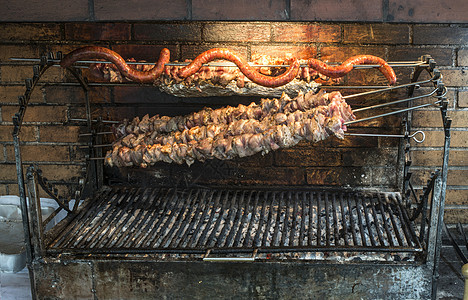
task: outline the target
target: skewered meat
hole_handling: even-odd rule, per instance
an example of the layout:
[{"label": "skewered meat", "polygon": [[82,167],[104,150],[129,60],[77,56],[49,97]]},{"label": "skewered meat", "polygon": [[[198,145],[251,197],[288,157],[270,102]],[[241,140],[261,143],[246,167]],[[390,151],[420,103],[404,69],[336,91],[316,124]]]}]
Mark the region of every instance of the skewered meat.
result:
[{"label": "skewered meat", "polygon": [[[169,60],[169,50],[165,48],[162,50],[158,62],[155,66],[148,70],[148,67],[140,67],[140,70],[130,67],[119,54],[107,48],[90,46],[92,47],[85,47],[75,50],[68,54],[62,59],[61,64],[64,67],[70,67],[74,62],[84,59],[105,59],[110,61],[115,64],[122,76],[137,82],[154,82],[161,74],[164,71],[174,79],[183,79],[195,75],[193,79],[197,80],[200,74],[213,72],[210,68],[203,67],[202,65],[208,62],[219,59],[224,59],[234,62],[245,77],[262,86],[271,87],[276,87],[284,85],[292,81],[301,72],[301,76],[308,77],[308,69],[305,68],[300,71],[300,62],[295,58],[290,59],[289,63],[289,67],[283,74],[277,74],[273,77],[267,76],[260,70],[251,66],[238,54],[228,49],[220,48],[211,49],[202,53],[188,65],[178,69],[165,69],[165,65]],[[330,66],[323,62],[312,58],[307,61],[308,66],[318,72],[334,78],[341,77],[345,75],[352,70],[354,65],[370,63],[380,65],[379,69],[391,84],[396,83],[396,76],[392,68],[381,58],[370,55],[353,56],[338,66]],[[230,74],[223,69],[218,69],[223,73],[227,74],[216,77],[217,76],[203,75],[209,78],[215,78],[223,82],[230,81],[234,78]],[[236,80],[242,81],[244,77],[239,75]],[[100,73],[94,70],[93,73]]]},{"label": "skewered meat", "polygon": [[309,92],[304,95],[300,94],[294,99],[289,98],[285,93],[278,99],[263,99],[260,104],[252,103],[247,106],[241,104],[236,107],[229,106],[217,109],[206,108],[200,111],[184,116],[171,117],[158,115],[151,117],[145,115],[141,120],[137,117],[130,122],[126,121],[114,128],[115,138],[120,138],[128,134],[138,134],[147,132],[166,133],[187,128],[189,129],[195,126],[202,126],[210,124],[226,124],[239,119],[261,119],[268,115],[280,112],[292,112],[299,109],[304,110],[321,105],[328,105],[328,95],[323,90],[317,93]]},{"label": "skewered meat", "polygon": [[[266,153],[282,148],[287,148],[295,145],[302,140],[317,142],[333,135],[342,139],[346,129],[345,122],[355,119],[351,109],[338,92],[327,94],[320,94],[319,100],[311,101],[311,95],[300,95],[294,99],[288,99],[286,95],[282,100],[276,99],[265,101],[263,108],[268,106],[269,110],[265,115],[250,114],[251,118],[242,118],[218,122],[211,119],[207,124],[201,123],[188,129],[168,131],[164,133],[160,132],[145,131],[138,134],[130,133],[116,142],[113,147],[106,155],[106,163],[112,167],[135,166],[146,167],[159,161],[191,164],[196,160],[202,161],[215,158],[224,160],[239,157],[249,156],[259,152]],[[246,110],[253,110],[261,106],[249,105]],[[226,113],[226,110],[220,109],[219,112]]]}]

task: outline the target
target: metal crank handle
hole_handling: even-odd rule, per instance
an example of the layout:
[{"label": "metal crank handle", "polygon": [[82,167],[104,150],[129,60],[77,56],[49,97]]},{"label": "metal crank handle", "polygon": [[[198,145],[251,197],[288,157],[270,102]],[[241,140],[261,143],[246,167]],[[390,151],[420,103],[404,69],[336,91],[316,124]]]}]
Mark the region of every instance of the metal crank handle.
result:
[{"label": "metal crank handle", "polygon": [[[360,136],[379,137],[388,137],[403,138],[407,137],[404,135],[400,135],[380,134],[374,134],[356,133],[345,133],[345,135],[352,136]],[[425,138],[426,137],[424,132],[420,130],[419,130],[408,136],[408,138],[412,138],[416,143],[420,143],[424,142]],[[419,140],[417,136],[419,134],[420,134],[421,134],[421,138]]]}]

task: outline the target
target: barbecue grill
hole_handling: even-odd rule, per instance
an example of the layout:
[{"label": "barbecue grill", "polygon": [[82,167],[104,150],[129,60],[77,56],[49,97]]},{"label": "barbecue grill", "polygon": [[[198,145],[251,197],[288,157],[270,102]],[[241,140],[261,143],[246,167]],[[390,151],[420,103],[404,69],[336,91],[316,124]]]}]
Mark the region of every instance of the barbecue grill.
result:
[{"label": "barbecue grill", "polygon": [[[400,89],[408,89],[406,98],[353,110],[368,111],[398,104],[396,110],[351,121],[348,125],[396,114],[402,115],[401,134],[353,133],[348,135],[375,136],[400,139],[397,167],[399,188],[395,190],[380,190],[376,188],[313,186],[233,186],[198,184],[197,179],[183,185],[170,181],[148,179],[148,171],[132,169],[115,174],[103,167],[103,137],[110,132],[108,125],[116,122],[93,116],[89,91],[96,85],[132,85],[128,83],[89,83],[77,67],[67,68],[77,81],[62,84],[80,85],[85,93],[84,101],[86,112],[82,119],[68,120],[83,125],[90,131],[81,135],[89,140],[86,149],[86,171],[73,200],[59,197],[40,170],[34,166],[29,167],[24,177],[19,134],[31,93],[46,70],[60,62],[61,54],[49,54],[39,59],[34,68],[34,78],[26,80],[26,93],[19,98],[20,110],[14,117],[14,145],[33,297],[145,298],[218,297],[221,292],[231,297],[286,298],[291,297],[364,298],[428,298],[435,295],[446,185],[451,121],[447,114],[446,90],[434,60],[429,56],[422,56],[420,61],[389,63],[394,66],[414,69],[409,82],[398,86],[333,86],[326,89],[354,90],[362,88],[369,90],[343,97],[379,96]],[[411,183],[410,141],[422,142],[425,133],[411,131],[411,110],[435,105],[440,108],[445,132],[444,154],[440,170],[435,170],[418,198]],[[60,207],[45,221],[40,217],[40,188],[56,200]],[[48,232],[44,226],[64,211],[67,216]],[[430,87],[430,93],[414,96],[415,88]],[[216,170],[223,162],[211,161],[206,163]],[[418,81],[422,71],[429,73],[429,79]],[[355,68],[374,68],[378,66],[364,65]],[[413,105],[414,100],[423,101],[423,104]]]}]

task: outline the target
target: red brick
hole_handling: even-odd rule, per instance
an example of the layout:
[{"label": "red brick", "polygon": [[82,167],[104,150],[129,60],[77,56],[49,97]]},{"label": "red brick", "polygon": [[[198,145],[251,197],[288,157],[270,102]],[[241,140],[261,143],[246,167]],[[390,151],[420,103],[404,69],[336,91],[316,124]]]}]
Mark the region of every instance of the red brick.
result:
[{"label": "red brick", "polygon": [[37,58],[42,52],[41,46],[37,45],[0,45],[0,62],[6,62],[10,63],[14,62],[9,58]]},{"label": "red brick", "polygon": [[341,42],[341,26],[339,25],[312,24],[306,25],[302,24],[280,23],[272,26],[272,41],[281,42]]},{"label": "red brick", "polygon": [[77,142],[79,138],[78,135],[80,131],[80,126],[64,126],[60,125],[58,126],[40,126],[39,129],[40,142]]},{"label": "red brick", "polygon": [[301,185],[305,184],[304,178],[305,178],[303,170],[296,168],[276,168],[272,167],[260,168],[255,168],[249,167],[238,171],[238,177],[239,175],[238,184],[255,185]]},{"label": "red brick", "polygon": [[[60,146],[38,145],[22,145],[21,150],[22,160],[26,162],[44,162],[49,161],[60,162],[69,161],[70,159],[69,150],[68,146]],[[12,158],[11,154],[15,155],[14,152],[9,152],[12,150],[8,150],[7,153],[9,161],[14,161],[14,155]]]},{"label": "red brick", "polygon": [[348,166],[380,166],[395,165],[397,161],[397,150],[393,149],[373,148],[366,149],[366,148],[359,149],[345,150],[341,152],[343,159],[343,165]]},{"label": "red brick", "polygon": [[459,91],[458,96],[458,106],[460,107],[464,107],[464,108],[468,107],[468,91]]},{"label": "red brick", "polygon": [[468,39],[468,28],[462,27],[423,25],[415,25],[413,31],[413,44],[433,44],[446,45],[451,44],[455,45],[466,44],[466,40]]},{"label": "red brick", "polygon": [[[0,67],[1,77],[1,81],[5,83],[7,82],[24,83],[24,80],[28,78],[32,78],[33,74],[33,68],[30,66],[22,66],[4,65]],[[41,78],[41,82],[62,82],[65,77],[65,73],[64,69],[60,68],[49,68],[44,74]]]},{"label": "red brick", "polygon": [[409,43],[409,25],[375,24],[357,25],[352,24],[348,25],[344,25],[344,43],[355,43],[388,44],[405,44]]},{"label": "red brick", "polygon": [[80,1],[66,0],[62,1],[52,0],[42,0],[40,1],[9,1],[8,5],[4,6],[2,10],[0,10],[0,20],[5,21],[37,21],[52,21],[56,22],[61,21],[85,21],[89,19],[88,10],[88,3],[85,1]]},{"label": "red brick", "polygon": [[40,165],[38,169],[42,170],[42,175],[49,180],[58,181],[68,181],[75,180],[78,178],[83,176],[82,166],[76,165]]},{"label": "red brick", "polygon": [[[448,169],[447,186],[461,186],[468,185],[468,180],[467,182],[468,174],[468,170],[458,170]],[[412,176],[412,183],[416,185],[426,186],[427,181],[430,177],[432,171],[426,170],[412,170],[413,175]]]},{"label": "red brick", "polygon": [[[21,129],[20,133],[20,137],[21,141],[36,141],[37,139],[37,128],[34,126],[22,126]],[[0,125],[0,142],[13,141],[12,133],[13,131],[13,126],[7,125]],[[1,153],[0,157],[4,155]]]},{"label": "red brick", "polygon": [[187,1],[183,0],[161,0],[157,1],[147,0],[142,0],[135,2],[124,2],[108,0],[94,0],[94,11],[96,20],[122,20],[126,21],[135,20],[139,21],[148,20],[152,21],[155,20],[183,20],[188,18],[187,13]]},{"label": "red brick", "polygon": [[371,171],[372,174],[371,181],[372,186],[384,186],[395,187],[397,184],[397,172],[396,167],[384,167],[382,168],[372,168]]},{"label": "red brick", "polygon": [[[325,140],[321,141],[317,143],[311,144],[311,146],[321,148],[325,147],[334,148],[344,148],[342,147],[350,148],[350,147],[354,148],[358,148],[377,147],[378,143],[378,139],[375,137],[350,136],[349,136],[347,136],[342,140],[335,137],[331,137]],[[305,143],[310,143],[309,141]]]},{"label": "red brick", "polygon": [[463,224],[468,223],[468,214],[466,214],[466,210],[464,209],[445,209],[444,214],[444,221],[448,224],[454,224],[459,223],[459,222]]},{"label": "red brick", "polygon": [[[66,106],[29,106],[26,111],[23,121],[26,122],[64,122],[66,119]],[[17,106],[3,106],[2,109],[2,118],[4,121],[8,121],[12,120],[13,115],[17,113],[20,108]]]},{"label": "red brick", "polygon": [[380,57],[385,59],[385,47],[367,46],[323,46],[320,50],[320,55],[322,61],[329,62],[343,62],[349,58],[356,55],[372,55]]},{"label": "red brick", "polygon": [[458,66],[468,66],[468,49],[460,49],[458,52]]},{"label": "red brick", "polygon": [[[25,91],[26,90],[24,86],[8,86],[2,85],[4,86],[0,86],[0,102],[3,103],[13,103],[18,104],[18,96],[24,95]],[[35,88],[30,98],[30,103],[44,102],[43,95],[43,94],[40,88]]]},{"label": "red brick", "polygon": [[170,60],[173,61],[178,59],[179,55],[178,46],[176,45],[146,45],[124,44],[119,45],[114,45],[111,49],[120,54],[123,58],[128,59],[132,58],[138,61],[143,60],[150,62],[156,62],[159,58],[160,53],[163,48],[166,48],[170,50]]},{"label": "red brick", "polygon": [[397,46],[389,48],[389,54],[388,61],[418,61],[422,55],[426,55],[427,54],[434,58],[438,66],[452,66],[452,48],[432,47],[421,47]]},{"label": "red brick", "polygon": [[199,23],[165,23],[161,24],[134,24],[134,39],[137,40],[168,41],[201,41],[201,27]]},{"label": "red brick", "polygon": [[341,0],[321,1],[299,0],[291,0],[291,20],[296,21],[382,21],[382,1],[376,0],[367,1],[363,0]]},{"label": "red brick", "polygon": [[444,77],[444,78],[443,82],[448,86],[468,86],[468,70],[460,69],[445,69],[441,70],[441,72]]},{"label": "red brick", "polygon": [[7,195],[9,195],[9,192],[8,194],[7,189],[8,185],[6,184],[0,184],[0,196]]},{"label": "red brick", "polygon": [[312,58],[316,57],[317,53],[317,49],[315,46],[307,45],[294,45],[274,44],[270,44],[267,46],[251,46],[251,52],[252,56],[255,54],[265,55],[269,55],[275,57],[284,57],[290,54],[294,57],[301,59],[305,59]]},{"label": "red brick", "polygon": [[[442,155],[444,153],[440,150],[414,150],[411,152],[412,156],[412,166],[442,166]],[[468,166],[468,151],[462,150],[455,150],[451,149],[449,155],[449,166]]]},{"label": "red brick", "polygon": [[131,25],[127,23],[66,23],[65,26],[65,38],[68,40],[129,40],[131,36]]},{"label": "red brick", "polygon": [[281,166],[291,166],[289,167],[298,166],[337,166],[341,165],[341,157],[340,152],[329,149],[324,150],[319,148],[311,148],[307,149],[301,148],[294,149],[288,150],[283,150],[275,152],[275,161],[276,165]]},{"label": "red brick", "polygon": [[[45,98],[47,103],[69,104],[85,104],[85,95],[83,90],[81,87],[67,86],[58,86],[50,85],[44,87],[45,94]],[[89,91],[89,98],[92,103],[110,103],[110,87],[92,87]]]},{"label": "red brick", "polygon": [[36,40],[44,40],[48,41],[53,40],[59,40],[61,37],[60,29],[60,25],[51,23],[4,23],[1,25],[0,36],[0,40],[11,40],[25,41]]},{"label": "red brick", "polygon": [[354,186],[367,186],[371,184],[371,178],[369,170],[365,170],[362,168],[346,168],[323,168],[307,169],[306,176],[307,184],[314,185],[322,185],[343,186],[347,185]]},{"label": "red brick", "polygon": [[2,171],[0,173],[0,180],[9,181],[13,181],[17,180],[16,165],[14,164],[2,164],[1,163],[0,168]]},{"label": "red brick", "polygon": [[243,58],[248,59],[248,48],[245,46],[241,46],[228,44],[210,43],[212,44],[189,45],[181,45],[181,60],[189,59],[193,59],[203,52],[213,48],[227,48],[240,54]]},{"label": "red brick", "polygon": [[[417,147],[443,147],[444,143],[444,133],[441,131],[425,131],[426,137],[425,142],[418,144],[412,141],[411,144]],[[468,147],[468,131],[455,131],[451,130],[451,147]]]},{"label": "red brick", "polygon": [[270,41],[270,24],[240,23],[210,23],[205,25],[202,36],[204,41],[210,41],[231,42],[235,41],[248,42],[259,42]]},{"label": "red brick", "polygon": [[465,23],[468,21],[468,17],[466,13],[466,1],[462,0],[448,0],[441,2],[436,1],[429,3],[423,0],[415,0],[411,1],[401,0],[394,0],[389,2],[389,10],[387,18],[388,21],[399,22],[411,22],[434,23]]},{"label": "red brick", "polygon": [[[440,111],[421,110],[413,112],[413,127],[442,127],[442,119]],[[452,120],[451,128],[460,128],[467,127],[468,111],[450,111],[449,115]]]},{"label": "red brick", "polygon": [[215,0],[192,0],[192,18],[195,20],[287,20],[289,17],[285,1],[271,1],[267,0],[249,1],[248,0],[238,1],[223,0],[219,1]]}]

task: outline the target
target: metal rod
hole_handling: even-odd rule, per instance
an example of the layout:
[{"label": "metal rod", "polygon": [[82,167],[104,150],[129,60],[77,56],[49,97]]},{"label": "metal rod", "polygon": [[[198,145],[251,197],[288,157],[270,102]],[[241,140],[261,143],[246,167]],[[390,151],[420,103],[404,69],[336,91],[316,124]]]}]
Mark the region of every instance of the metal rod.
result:
[{"label": "metal rod", "polygon": [[[410,135],[406,136],[407,135],[403,135],[383,134],[376,134],[356,133],[345,133],[345,135],[352,136],[359,136],[378,137],[386,137],[403,138],[407,138],[405,137],[411,138],[417,143],[423,143],[426,137],[424,132],[420,130],[419,130]],[[421,134],[421,139],[419,139],[415,136],[419,134]]]},{"label": "metal rod", "polygon": [[[90,121],[95,122],[100,122],[105,123],[116,124],[120,123],[120,121],[104,120],[96,120],[94,119]],[[88,120],[86,119],[69,119],[69,121],[76,122],[88,122]]]},{"label": "metal rod", "polygon": [[[404,67],[421,66],[428,65],[424,62],[418,61],[414,61],[412,62],[388,62],[389,65],[393,67]],[[218,62],[214,63],[207,63],[202,65],[205,66],[233,67],[237,67],[236,63],[226,62],[224,63]],[[114,64],[109,61],[81,60],[75,62],[77,64],[93,64],[97,63],[106,64]],[[34,62],[40,62],[40,59],[34,58],[13,58],[15,57],[9,59],[13,61]],[[258,64],[248,63],[254,67],[289,67],[289,65]],[[129,65],[155,65],[155,62],[141,62],[127,61],[126,63]],[[189,62],[174,62],[170,63],[166,63],[165,66],[185,66],[191,63]],[[378,68],[382,65],[368,64],[370,65],[353,65],[354,68]],[[59,65],[62,60],[54,59],[50,59],[49,61],[55,64]],[[336,65],[340,65],[340,63],[327,63],[331,66]],[[309,64],[301,64],[301,67],[307,67]]]},{"label": "metal rod", "polygon": [[[409,83],[396,86],[389,87],[385,86],[381,86],[383,89],[376,91],[372,91],[364,92],[356,94],[344,96],[341,98],[346,99],[367,95],[377,93],[389,91],[406,87],[414,86],[429,83],[434,81],[434,78],[430,78],[432,79],[422,81]],[[361,86],[361,88],[374,88],[376,87],[371,87]]]},{"label": "metal rod", "polygon": [[404,99],[402,99],[390,102],[384,103],[362,108],[356,109],[353,110],[353,113],[367,110],[372,109],[383,107],[395,104],[402,103],[427,97],[434,95],[438,90],[436,87],[431,93],[413,97]]},{"label": "metal rod", "polygon": [[80,137],[85,136],[101,135],[113,134],[113,132],[109,132],[111,131],[107,132],[103,132],[93,133],[85,133],[77,135]]},{"label": "metal rod", "polygon": [[383,117],[396,114],[417,109],[434,105],[441,103],[441,100],[439,100],[435,102],[412,107],[391,112],[366,118],[356,120],[343,123],[346,125],[362,122],[370,120],[381,117]]}]

